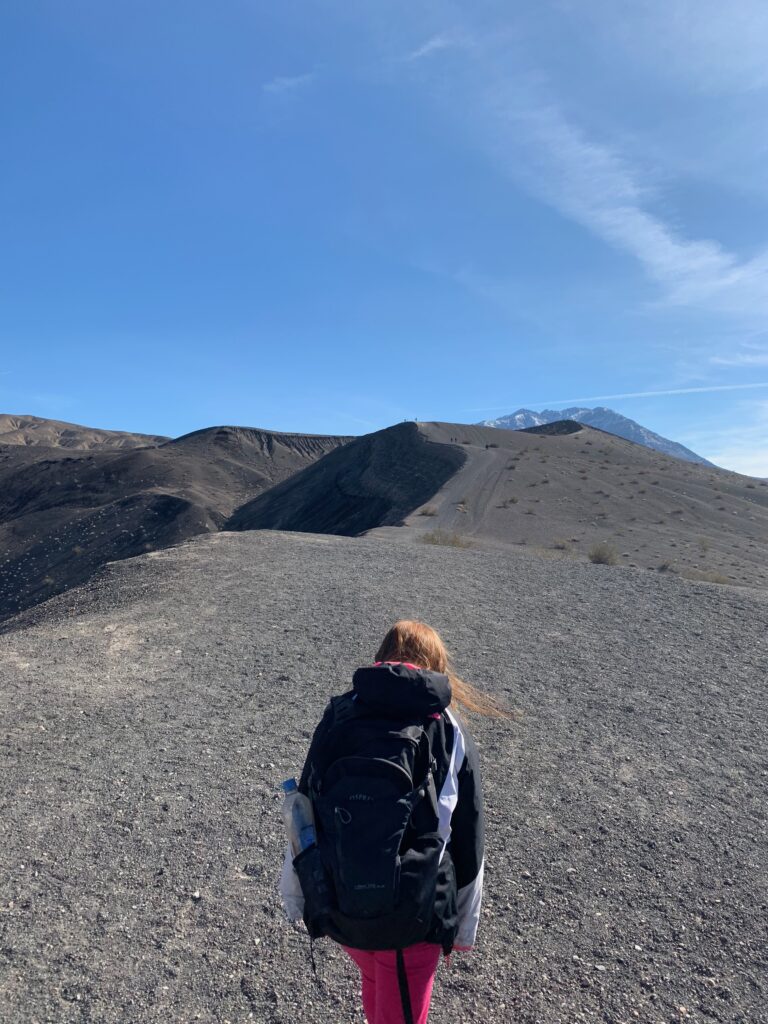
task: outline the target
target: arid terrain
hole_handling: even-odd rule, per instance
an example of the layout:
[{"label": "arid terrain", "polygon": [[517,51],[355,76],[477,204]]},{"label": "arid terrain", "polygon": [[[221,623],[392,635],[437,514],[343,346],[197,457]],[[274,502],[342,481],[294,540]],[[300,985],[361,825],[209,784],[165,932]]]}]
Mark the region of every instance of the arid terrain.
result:
[{"label": "arid terrain", "polygon": [[768,482],[673,458],[576,422],[517,431],[444,423],[405,423],[355,440],[239,508],[227,525],[234,529],[271,528],[353,534],[371,530],[394,541],[433,540],[445,543],[473,542],[486,547],[525,546],[540,555],[586,560],[594,544],[605,544],[621,564],[637,568],[682,572],[697,578],[761,587],[768,586]]},{"label": "arid terrain", "polygon": [[[106,562],[174,544],[197,534],[220,529],[238,505],[296,472],[349,439],[335,437],[279,433],[239,427],[214,427],[150,446],[125,446],[109,436],[97,445],[90,436],[78,435],[82,448],[33,444],[4,444],[0,440],[0,620],[82,582]],[[55,423],[44,436],[54,433]]]},{"label": "arid terrain", "polygon": [[100,429],[27,415],[0,414],[0,444],[5,445],[56,447],[81,450],[135,448],[161,444],[171,438],[158,435],[149,435]]},{"label": "arid terrain", "polygon": [[676,459],[576,422],[561,422],[522,432],[453,424],[407,422],[356,439],[285,434],[240,427],[210,428],[173,440],[16,423],[16,441],[0,445],[0,656],[2,863],[0,878],[0,1019],[11,1024],[141,1024],[178,1021],[340,1024],[361,1020],[355,973],[332,943],[321,944],[318,981],[312,977],[306,934],[284,922],[275,890],[283,846],[278,795],[280,780],[299,771],[313,727],[330,695],[347,688],[354,668],[370,660],[385,629],[399,616],[422,618],[444,632],[462,673],[523,714],[519,721],[470,718],[481,751],[488,809],[488,871],[483,924],[477,950],[442,967],[431,1020],[527,1024],[768,1023],[767,790],[768,485],[763,481]]},{"label": "arid terrain", "polygon": [[330,694],[347,689],[353,668],[370,660],[386,627],[399,616],[418,616],[439,628],[454,651],[459,672],[523,713],[519,722],[469,718],[479,744],[488,812],[487,885],[478,946],[440,967],[431,1020],[441,1022],[759,1024],[768,1021],[768,948],[766,808],[768,804],[767,592],[694,582],[668,574],[536,557],[524,548],[470,549],[359,538],[258,531],[213,534],[103,567],[91,581],[5,622],[0,639],[2,870],[0,874],[0,1018],[9,1024],[157,1024],[169,1022],[361,1023],[355,971],[332,943],[318,945],[318,982],[313,981],[306,935],[283,921],[276,890],[283,845],[278,796],[279,781],[300,769],[312,729]]},{"label": "arid terrain", "polygon": [[[355,536],[377,531],[395,541],[423,540],[501,548],[525,546],[540,556],[587,560],[598,544],[608,559],[631,567],[678,573],[701,580],[764,587],[768,584],[768,482],[685,461],[569,420],[521,432],[458,424],[405,422],[358,438],[280,433],[245,427],[211,427],[172,440],[100,431],[45,420],[25,425],[19,417],[4,417],[7,433],[0,432],[0,621],[83,582],[107,562],[166,547],[202,533],[222,530],[278,529]],[[1,443],[24,427],[27,443]]]}]

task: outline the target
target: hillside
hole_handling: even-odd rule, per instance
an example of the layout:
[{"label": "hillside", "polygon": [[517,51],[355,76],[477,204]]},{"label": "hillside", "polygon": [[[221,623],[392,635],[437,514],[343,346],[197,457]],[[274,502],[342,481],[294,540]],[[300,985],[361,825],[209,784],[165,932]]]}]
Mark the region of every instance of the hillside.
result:
[{"label": "hillside", "polygon": [[161,444],[169,438],[156,435],[146,435],[119,431],[103,430],[65,422],[24,415],[0,414],[0,445],[36,446],[84,450],[136,448]]},{"label": "hillside", "polygon": [[466,457],[461,449],[453,445],[435,444],[412,423],[403,423],[356,439],[285,482],[240,507],[227,524],[227,529],[276,529],[338,534],[352,536],[382,525],[397,524],[411,511],[427,500],[460,470]]},{"label": "hillside", "polygon": [[501,431],[486,427],[437,423],[406,423],[360,438],[240,508],[227,524],[230,529],[286,529],[347,535],[373,530],[394,540],[421,540],[462,538],[484,546],[526,546],[559,557],[586,559],[593,544],[606,542],[623,565],[656,570],[663,568],[755,586],[768,585],[768,486],[763,482],[715,468],[688,463],[578,423],[535,428],[531,431]]},{"label": "hillside", "polygon": [[354,536],[374,530],[396,541],[429,540],[468,542],[487,547],[524,546],[551,556],[585,560],[594,545],[603,541],[621,564],[640,569],[664,569],[704,578],[761,587],[768,583],[768,487],[765,482],[675,459],[579,423],[565,421],[524,431],[501,431],[478,426],[407,422],[358,438],[287,434],[240,427],[210,427],[158,445],[129,449],[77,449],[31,445],[0,445],[0,619],[84,581],[103,563],[168,546],[199,533],[224,529],[280,529]]},{"label": "hillside", "polygon": [[169,1021],[358,1024],[355,971],[329,942],[317,947],[319,986],[313,982],[306,936],[283,923],[276,892],[283,842],[277,795],[280,780],[299,771],[313,726],[329,696],[347,688],[354,667],[370,660],[385,630],[397,616],[420,616],[441,630],[456,654],[458,671],[524,712],[519,723],[470,718],[483,766],[488,825],[486,891],[478,948],[440,966],[431,1020],[491,1024],[574,1024],[580,1022],[766,1022],[765,908],[768,721],[764,696],[768,607],[765,594],[574,562],[547,562],[520,550],[465,550],[328,536],[260,532],[207,534],[173,548],[109,565],[91,582],[7,622],[0,638],[0,702],[4,710],[0,781],[4,870],[0,875],[0,1015],[7,1024],[54,1021],[58,1024],[165,1024]]},{"label": "hillside", "polygon": [[269,488],[348,440],[339,437],[276,433],[252,428],[212,427],[151,447],[114,450],[85,450],[0,445],[0,548],[4,553],[0,576],[0,619],[85,580],[101,564],[178,542],[199,533],[219,529],[237,506],[263,490]]}]

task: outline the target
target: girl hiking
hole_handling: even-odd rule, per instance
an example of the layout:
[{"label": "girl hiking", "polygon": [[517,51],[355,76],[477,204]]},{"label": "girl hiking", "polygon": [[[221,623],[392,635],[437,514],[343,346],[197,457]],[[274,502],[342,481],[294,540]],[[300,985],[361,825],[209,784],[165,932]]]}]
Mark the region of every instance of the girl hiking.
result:
[{"label": "girl hiking", "polygon": [[311,799],[318,842],[294,858],[288,848],[279,885],[286,914],[291,921],[304,920],[311,938],[328,935],[342,946],[361,971],[363,1007],[368,1024],[425,1024],[440,953],[473,948],[479,923],[484,867],[484,824],[478,753],[463,721],[453,710],[454,703],[479,713],[502,714],[494,702],[454,675],[440,635],[423,623],[403,619],[390,628],[377,653],[374,665],[355,671],[352,690],[331,700],[314,734],[298,788]]}]

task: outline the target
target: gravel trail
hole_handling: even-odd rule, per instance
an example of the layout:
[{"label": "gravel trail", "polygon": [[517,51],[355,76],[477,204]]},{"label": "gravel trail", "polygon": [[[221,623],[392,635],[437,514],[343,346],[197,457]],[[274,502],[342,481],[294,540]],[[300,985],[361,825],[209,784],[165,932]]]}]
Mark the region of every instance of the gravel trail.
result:
[{"label": "gravel trail", "polygon": [[9,1024],[145,1024],[159,1022],[361,1024],[356,972],[330,942],[317,944],[319,983],[313,981],[306,936],[283,921],[276,890],[283,844],[277,792],[281,779],[299,771],[312,729],[329,696],[347,688],[355,666],[369,661],[386,628],[399,616],[420,617],[440,630],[454,651],[459,672],[522,711],[521,722],[470,719],[483,765],[488,813],[487,885],[478,947],[439,969],[430,1021],[533,1024],[710,1022],[768,1023],[767,652],[768,601],[765,592],[693,583],[667,575],[537,558],[526,552],[489,552],[315,535],[256,532],[215,534],[104,568],[93,581],[7,622],[0,636],[0,814],[0,1019]]}]

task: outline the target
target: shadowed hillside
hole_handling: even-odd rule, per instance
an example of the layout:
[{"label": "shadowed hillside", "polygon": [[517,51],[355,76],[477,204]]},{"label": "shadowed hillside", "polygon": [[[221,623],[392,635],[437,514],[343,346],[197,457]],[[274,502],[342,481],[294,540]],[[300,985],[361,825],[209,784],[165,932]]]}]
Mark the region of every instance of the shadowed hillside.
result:
[{"label": "shadowed hillside", "polygon": [[0,550],[4,551],[0,574],[0,617],[13,613],[87,579],[94,569],[103,563],[172,544],[201,532],[219,529],[240,503],[269,488],[344,442],[346,438],[278,433],[248,428],[218,427],[192,433],[157,446],[125,450],[76,450],[0,445]]},{"label": "shadowed hillside", "polygon": [[357,439],[282,484],[241,507],[228,522],[227,529],[281,529],[352,536],[381,525],[399,524],[406,515],[429,498],[455,474],[465,461],[464,451],[455,446],[432,443],[414,423],[403,423]]},{"label": "shadowed hillside", "polygon": [[523,712],[520,723],[468,717],[479,748],[487,807],[486,887],[477,949],[439,967],[431,1020],[459,1024],[576,1024],[580,1022],[763,1022],[767,1003],[765,909],[768,720],[764,695],[768,609],[765,593],[688,582],[668,575],[618,572],[603,566],[529,558],[523,550],[459,550],[351,538],[262,531],[214,534],[106,567],[91,582],[7,622],[0,638],[0,806],[3,818],[3,870],[0,874],[0,1016],[5,1024],[166,1024],[170,1022],[360,1024],[357,971],[327,939],[315,945],[319,982],[313,982],[306,934],[285,924],[276,894],[284,842],[278,795],[280,780],[299,773],[313,727],[331,694],[348,689],[354,667],[370,662],[386,628],[399,616],[423,618],[444,633],[462,675]]}]

